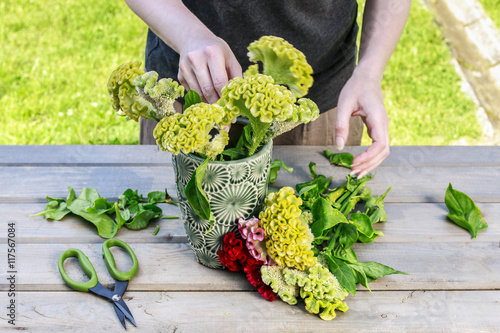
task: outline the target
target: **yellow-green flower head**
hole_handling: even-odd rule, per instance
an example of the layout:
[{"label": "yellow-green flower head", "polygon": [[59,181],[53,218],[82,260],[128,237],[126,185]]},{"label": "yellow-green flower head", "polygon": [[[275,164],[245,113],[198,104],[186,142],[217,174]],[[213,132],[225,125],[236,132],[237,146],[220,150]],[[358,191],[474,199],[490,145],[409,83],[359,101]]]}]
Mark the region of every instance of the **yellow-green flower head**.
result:
[{"label": "yellow-green flower head", "polygon": [[123,64],[113,71],[108,82],[108,92],[112,101],[112,107],[117,113],[122,115],[124,114],[129,118],[137,121],[141,113],[146,109],[151,107],[147,101],[139,101],[140,97],[132,81],[138,76],[144,73],[140,62],[134,61],[136,62],[130,62]]},{"label": "yellow-green flower head", "polygon": [[299,207],[302,203],[302,200],[294,195],[294,190],[290,187],[284,187],[277,192],[269,194],[265,201],[266,209],[260,213],[259,217],[261,225],[264,228],[266,237],[266,245],[269,254],[278,265],[305,270],[316,264],[317,260],[311,248],[312,242],[314,238],[307,224],[300,219],[302,212]]},{"label": "yellow-green flower head", "polygon": [[262,281],[267,285],[271,287],[276,294],[285,302],[291,305],[297,304],[297,296],[299,296],[299,287],[294,284],[288,284],[284,279],[282,272],[286,267],[274,265],[276,266],[261,265],[261,271]]},{"label": "yellow-green flower head", "polygon": [[[306,95],[313,82],[312,74],[313,72],[312,68],[308,63],[304,54],[282,38],[271,36],[264,36],[259,39],[251,43],[248,47],[248,54],[250,61],[255,62],[261,61],[263,64],[263,74],[272,76],[277,84],[284,84],[293,92],[294,96],[298,98]],[[251,66],[248,70],[252,73],[256,73],[256,66]]]},{"label": "yellow-green flower head", "polygon": [[158,81],[158,73],[154,71],[151,71],[136,77],[132,82],[137,88],[139,93],[143,98],[151,103],[154,108],[155,109],[150,111],[150,116],[160,119],[175,113],[174,103],[177,98],[184,96],[184,87],[170,78],[164,78]]},{"label": "yellow-green flower head", "polygon": [[211,141],[212,137],[209,133],[214,128],[221,128],[229,124],[224,122],[225,116],[223,108],[215,104],[198,103],[191,106],[182,113],[176,113],[162,119],[155,128],[153,134],[157,141],[158,146],[163,150],[166,150],[176,155],[182,151],[187,154],[193,152],[201,153],[212,159],[223,151],[228,142],[228,134],[226,130],[221,129],[219,134],[215,139]]},{"label": "yellow-green flower head", "polygon": [[285,87],[275,84],[272,77],[260,74],[248,76],[244,78],[237,77],[232,79],[222,90],[220,99],[218,104],[229,110],[231,116],[243,115],[249,118],[254,117],[265,123],[270,123],[277,119],[285,120],[292,115],[295,99],[290,91]]}]

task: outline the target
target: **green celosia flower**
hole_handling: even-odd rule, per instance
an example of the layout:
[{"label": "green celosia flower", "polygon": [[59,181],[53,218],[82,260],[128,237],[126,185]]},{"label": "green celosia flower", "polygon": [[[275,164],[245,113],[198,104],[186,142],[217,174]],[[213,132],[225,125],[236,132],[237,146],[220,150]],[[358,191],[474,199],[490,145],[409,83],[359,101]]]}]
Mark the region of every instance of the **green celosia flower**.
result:
[{"label": "green celosia flower", "polygon": [[299,207],[302,203],[302,200],[294,195],[294,190],[290,187],[284,187],[277,192],[269,194],[265,201],[266,209],[259,214],[260,224],[263,229],[264,227],[266,238],[266,246],[269,254],[278,265],[305,270],[316,264],[317,260],[311,248],[312,242],[314,238],[307,224],[300,219],[302,212]]},{"label": "green celosia flower", "polygon": [[140,62],[135,61],[123,64],[113,71],[108,82],[108,93],[110,94],[113,109],[120,115],[125,115],[130,119],[137,121],[142,113],[145,113],[151,106],[145,101],[140,101],[140,97],[132,81],[138,76],[144,73]]},{"label": "green celosia flower", "polygon": [[333,274],[325,267],[318,263],[305,272],[294,269],[285,268],[282,272],[285,282],[290,285],[296,285],[300,287],[300,297],[304,299],[306,310],[312,313],[319,314],[323,320],[330,320],[336,317],[335,310],[337,309],[344,312],[348,310],[347,305],[341,301],[348,295],[347,289],[343,288]]},{"label": "green celosia flower", "polygon": [[298,100],[298,104],[293,104],[293,112],[290,117],[284,120],[277,119],[268,129],[267,138],[273,138],[278,136],[291,130],[301,124],[305,124],[315,120],[319,117],[319,109],[315,103],[311,100],[306,98],[302,98]]},{"label": "green celosia flower", "polygon": [[[248,45],[248,54],[250,61],[255,62],[261,61],[263,64],[263,74],[271,76],[277,84],[284,84],[293,92],[294,96],[298,98],[306,95],[313,83],[313,79],[311,75],[313,72],[312,67],[308,64],[304,54],[282,38],[271,36],[264,36]],[[258,73],[258,67],[254,65],[249,67],[247,75]]]},{"label": "green celosia flower", "polygon": [[267,285],[271,287],[276,294],[285,302],[291,305],[297,304],[297,296],[299,296],[299,288],[296,284],[289,285],[284,279],[282,272],[285,267],[281,266],[275,266],[261,265],[261,271],[262,281]]},{"label": "green celosia flower", "polygon": [[158,73],[154,71],[151,71],[135,78],[133,82],[142,98],[143,98],[152,104],[152,109],[150,113],[151,117],[158,119],[175,114],[174,104],[175,100],[184,95],[184,87],[180,85],[175,81],[170,78],[164,78],[158,81]]},{"label": "green celosia flower", "polygon": [[253,140],[249,155],[253,154],[264,138],[267,131],[272,122],[276,120],[285,120],[291,116],[294,110],[295,99],[287,88],[274,83],[272,77],[260,74],[256,74],[242,78],[238,77],[231,80],[222,90],[220,99],[217,103],[234,115],[242,115],[249,119],[253,132],[252,136]]},{"label": "green celosia flower", "polygon": [[[215,104],[198,103],[190,106],[183,114],[177,113],[162,119],[155,128],[153,133],[158,145],[162,150],[166,150],[174,154],[179,154],[181,150],[187,154],[193,152],[200,153],[213,160],[219,154],[223,151],[228,142],[228,133],[223,127],[230,124],[223,108]],[[219,130],[219,134],[212,140],[210,133],[214,129]]]}]

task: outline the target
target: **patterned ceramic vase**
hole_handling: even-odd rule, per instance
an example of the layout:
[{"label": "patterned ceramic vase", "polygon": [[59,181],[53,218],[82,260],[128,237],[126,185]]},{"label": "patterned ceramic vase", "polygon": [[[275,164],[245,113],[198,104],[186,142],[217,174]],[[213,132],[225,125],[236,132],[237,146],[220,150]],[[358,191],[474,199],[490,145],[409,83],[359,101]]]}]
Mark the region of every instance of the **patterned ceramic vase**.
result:
[{"label": "patterned ceramic vase", "polygon": [[215,221],[213,228],[209,233],[205,234],[210,227],[210,222],[199,217],[190,206],[185,194],[185,188],[196,168],[203,162],[201,158],[188,154],[173,155],[173,159],[178,197],[181,210],[181,214],[188,239],[198,262],[208,267],[215,268],[224,268],[218,258],[217,251],[222,248],[224,236],[229,232],[237,230],[237,220],[241,217],[245,219],[258,215],[263,205],[267,192],[267,186],[272,154],[272,142],[270,142],[252,156],[244,159],[232,161],[217,161],[209,162],[203,180],[202,187],[207,195]]}]

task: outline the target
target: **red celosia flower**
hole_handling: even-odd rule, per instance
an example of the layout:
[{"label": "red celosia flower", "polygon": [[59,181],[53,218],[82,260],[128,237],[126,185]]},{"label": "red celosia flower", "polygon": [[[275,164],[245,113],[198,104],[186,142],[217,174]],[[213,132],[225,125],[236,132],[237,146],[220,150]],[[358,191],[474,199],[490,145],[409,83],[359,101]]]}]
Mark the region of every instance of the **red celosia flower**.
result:
[{"label": "red celosia flower", "polygon": [[237,238],[235,232],[229,232],[224,238],[223,249],[218,251],[219,261],[231,271],[238,271],[243,270],[245,273],[248,280],[253,286],[258,288],[259,293],[266,299],[270,301],[274,301],[277,295],[273,292],[271,288],[263,283],[260,269],[263,263],[252,256],[247,248],[243,243],[242,240]]}]

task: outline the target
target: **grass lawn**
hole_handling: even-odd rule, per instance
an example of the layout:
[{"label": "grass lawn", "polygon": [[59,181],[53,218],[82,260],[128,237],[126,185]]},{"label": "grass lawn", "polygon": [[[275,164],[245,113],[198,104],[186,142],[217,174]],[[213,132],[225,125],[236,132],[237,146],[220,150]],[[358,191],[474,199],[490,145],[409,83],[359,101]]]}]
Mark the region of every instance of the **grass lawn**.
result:
[{"label": "grass lawn", "polygon": [[[45,0],[7,0],[0,3],[1,20],[0,35],[2,50],[0,54],[0,104],[4,119],[0,124],[0,144],[138,144],[139,124],[115,116],[107,94],[106,85],[112,70],[122,63],[131,60],[143,60],[147,27],[122,1],[68,0],[63,3]],[[414,0],[410,20],[386,72],[383,83],[386,106],[391,120],[390,129],[391,145],[416,145],[425,144],[446,145],[462,138],[477,139],[481,133],[475,115],[475,106],[461,91],[459,79],[450,61],[450,54],[431,15]]]},{"label": "grass lawn", "polygon": [[479,1],[482,5],[485,11],[495,24],[498,29],[500,29],[500,0],[479,0]]}]

